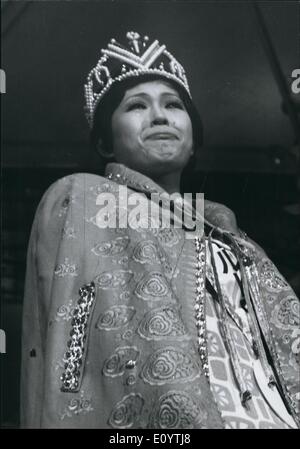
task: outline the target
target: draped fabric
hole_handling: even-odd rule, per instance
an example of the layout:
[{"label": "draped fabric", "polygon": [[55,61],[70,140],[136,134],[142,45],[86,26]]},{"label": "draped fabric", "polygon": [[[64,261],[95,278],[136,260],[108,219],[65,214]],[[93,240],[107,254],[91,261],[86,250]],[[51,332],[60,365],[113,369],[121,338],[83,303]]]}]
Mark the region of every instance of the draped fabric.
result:
[{"label": "draped fabric", "polygon": [[296,426],[292,418],[287,412],[285,404],[276,387],[268,388],[268,380],[260,363],[256,358],[252,349],[253,341],[249,324],[247,307],[243,297],[242,283],[237,259],[230,247],[218,239],[213,239],[213,247],[219,279],[228,310],[230,326],[241,367],[242,373],[248,390],[253,397],[248,401],[246,407],[242,405],[239,392],[230,360],[230,356],[222,338],[218,315],[219,304],[216,299],[216,289],[213,276],[209,267],[211,263],[209,250],[207,254],[207,275],[211,293],[207,292],[207,322],[210,381],[214,396],[224,419],[226,428],[233,429],[282,429],[295,428]]},{"label": "draped fabric", "polygon": [[[124,184],[129,192],[148,192],[152,189],[161,192],[161,188],[146,177],[119,164],[109,164],[108,170],[113,176],[109,179],[89,174],[75,174],[59,180],[50,187],[43,197],[37,210],[29,242],[23,316],[23,335],[21,393],[21,427],[64,428],[224,428],[225,424],[201,365],[198,352],[194,305],[196,293],[195,282],[196,255],[194,241],[186,238],[184,229],[167,229],[99,228],[97,220],[99,209],[97,199],[100,192],[108,192],[117,198],[120,184]],[[241,246],[251,250],[252,265],[248,278],[252,294],[265,318],[262,329],[289,410],[295,417],[299,391],[299,301],[272,263],[258,247],[246,241],[236,226],[234,214],[224,206],[215,203],[205,202],[205,218],[216,229],[229,233]]]}]

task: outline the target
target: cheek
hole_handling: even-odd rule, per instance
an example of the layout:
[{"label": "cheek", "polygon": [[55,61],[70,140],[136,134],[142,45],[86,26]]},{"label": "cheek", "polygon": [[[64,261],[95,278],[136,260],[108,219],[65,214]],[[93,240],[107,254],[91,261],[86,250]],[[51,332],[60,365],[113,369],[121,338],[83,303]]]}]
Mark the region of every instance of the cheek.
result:
[{"label": "cheek", "polygon": [[184,140],[188,149],[192,148],[193,144],[193,130],[191,121],[189,117],[186,117],[188,118],[184,121],[182,129],[183,129],[184,133]]},{"label": "cheek", "polygon": [[138,134],[138,122],[131,117],[129,118],[123,118],[118,120],[112,121],[112,127],[113,141],[114,143],[133,144],[137,138]]},{"label": "cheek", "polygon": [[170,122],[176,127],[180,129],[183,135],[183,138],[185,142],[192,141],[193,137],[192,121],[191,120],[189,114],[185,111],[178,111],[172,115],[174,116],[170,118]]},{"label": "cheek", "polygon": [[139,130],[138,121],[131,118],[130,120],[123,118],[113,121],[112,122],[112,145],[115,158],[117,162],[122,163],[126,165],[132,165],[132,162],[140,152],[141,146],[139,138],[140,133]]}]

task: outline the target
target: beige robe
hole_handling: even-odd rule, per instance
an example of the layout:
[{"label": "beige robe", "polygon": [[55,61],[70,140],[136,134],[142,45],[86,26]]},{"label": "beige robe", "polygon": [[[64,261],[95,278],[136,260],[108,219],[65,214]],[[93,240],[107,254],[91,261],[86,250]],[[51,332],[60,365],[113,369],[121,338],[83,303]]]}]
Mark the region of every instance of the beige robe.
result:
[{"label": "beige robe", "polygon": [[[146,177],[118,164],[109,164],[108,169],[113,175],[111,179],[89,174],[75,174],[56,181],[44,195],[37,210],[29,243],[23,318],[23,336],[21,394],[21,426],[39,428],[164,428],[168,429],[189,428],[223,428],[224,424],[202,369],[197,348],[197,328],[195,322],[195,277],[196,255],[194,239],[187,239],[183,229],[100,229],[96,222],[99,210],[98,195],[106,191],[117,197],[120,183],[126,185],[129,192],[147,192],[161,189]],[[256,245],[252,257],[259,277],[253,280],[259,289],[267,324],[263,331],[290,411],[296,420],[299,390],[299,301],[272,263]],[[205,202],[205,218],[214,226],[232,234],[240,242],[247,243],[236,225],[234,214],[226,207],[215,203]],[[79,339],[82,345],[73,346]],[[68,353],[68,341],[72,350]]]}]

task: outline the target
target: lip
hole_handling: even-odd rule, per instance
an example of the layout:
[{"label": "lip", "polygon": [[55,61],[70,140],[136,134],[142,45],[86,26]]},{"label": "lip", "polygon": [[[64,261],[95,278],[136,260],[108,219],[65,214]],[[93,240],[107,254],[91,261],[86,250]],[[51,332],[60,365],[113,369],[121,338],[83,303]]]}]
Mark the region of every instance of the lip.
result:
[{"label": "lip", "polygon": [[145,133],[144,139],[147,140],[179,140],[179,137],[175,131],[172,131],[164,129],[158,129],[150,131],[149,131]]},{"label": "lip", "polygon": [[147,140],[178,140],[177,136],[173,135],[175,134],[167,133],[154,133],[147,137]]}]

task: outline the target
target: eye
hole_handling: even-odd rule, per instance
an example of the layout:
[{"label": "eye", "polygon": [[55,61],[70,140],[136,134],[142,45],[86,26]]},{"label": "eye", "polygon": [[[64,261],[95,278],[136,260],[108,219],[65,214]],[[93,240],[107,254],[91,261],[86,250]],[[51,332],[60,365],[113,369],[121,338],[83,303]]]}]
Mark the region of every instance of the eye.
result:
[{"label": "eye", "polygon": [[126,109],[128,111],[143,109],[146,109],[146,105],[143,103],[139,101],[135,101],[137,102],[133,102],[128,105]]},{"label": "eye", "polygon": [[179,109],[183,110],[185,109],[183,103],[179,100],[171,100],[166,103],[166,107],[169,109]]}]

